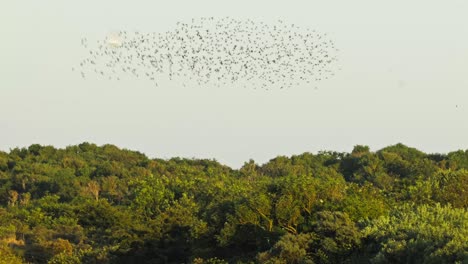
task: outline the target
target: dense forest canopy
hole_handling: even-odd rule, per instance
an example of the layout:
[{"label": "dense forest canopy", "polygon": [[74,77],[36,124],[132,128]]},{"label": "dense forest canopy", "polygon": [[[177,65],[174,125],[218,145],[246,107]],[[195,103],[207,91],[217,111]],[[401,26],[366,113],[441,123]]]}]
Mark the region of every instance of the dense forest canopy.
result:
[{"label": "dense forest canopy", "polygon": [[468,151],[457,151],[446,154],[428,154],[399,143],[373,152],[366,146],[355,146],[351,153],[343,153],[324,151],[316,154],[306,153],[289,157],[279,156],[262,165],[250,159],[237,171],[214,160],[173,158],[168,160],[150,158],[139,152],[122,149],[112,145],[98,146],[89,142],[61,149],[37,144],[0,153],[0,263],[320,263],[468,263]]}]

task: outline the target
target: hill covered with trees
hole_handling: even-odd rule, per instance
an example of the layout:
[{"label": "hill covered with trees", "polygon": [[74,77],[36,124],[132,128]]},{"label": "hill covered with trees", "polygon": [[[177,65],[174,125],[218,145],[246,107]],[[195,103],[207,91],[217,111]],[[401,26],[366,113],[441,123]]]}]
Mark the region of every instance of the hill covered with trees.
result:
[{"label": "hill covered with trees", "polygon": [[143,154],[109,145],[98,146],[89,142],[61,149],[50,146],[33,145],[0,153],[0,263],[273,263],[468,263],[468,151],[457,151],[446,154],[427,154],[402,144],[393,145],[374,152],[365,146],[355,146],[351,153],[326,152],[306,153],[289,157],[279,156],[262,165],[250,159],[238,171],[213,160],[203,160],[174,158],[167,160],[149,158]]}]

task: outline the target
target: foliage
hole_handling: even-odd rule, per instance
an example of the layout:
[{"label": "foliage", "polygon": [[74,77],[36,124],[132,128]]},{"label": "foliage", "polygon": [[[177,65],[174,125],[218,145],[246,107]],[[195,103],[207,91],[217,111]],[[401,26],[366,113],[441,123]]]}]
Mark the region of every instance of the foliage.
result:
[{"label": "foliage", "polygon": [[438,204],[434,206],[425,205],[417,206],[407,204],[396,208],[388,215],[372,221],[362,230],[372,257],[372,263],[452,263],[461,262],[466,263],[468,258],[468,212],[464,209],[455,209],[450,206],[442,206]]},{"label": "foliage", "polygon": [[135,263],[409,263],[450,263],[467,261],[468,151],[457,151],[446,154],[427,154],[399,143],[374,152],[367,146],[358,145],[349,153],[322,151],[316,154],[306,153],[290,156],[279,156],[262,165],[250,160],[239,169],[232,169],[214,160],[173,158],[167,160],[147,158],[144,154],[110,145],[99,146],[87,142],[62,149],[37,144],[0,153],[0,263]]}]

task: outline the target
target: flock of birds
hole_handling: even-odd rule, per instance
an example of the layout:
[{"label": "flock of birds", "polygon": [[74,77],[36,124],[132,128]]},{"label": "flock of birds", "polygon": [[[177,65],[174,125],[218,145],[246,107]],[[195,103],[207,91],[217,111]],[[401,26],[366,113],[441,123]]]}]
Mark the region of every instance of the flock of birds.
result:
[{"label": "flock of birds", "polygon": [[91,72],[105,78],[119,80],[126,74],[150,80],[157,86],[165,78],[172,80],[179,77],[184,86],[189,82],[200,85],[213,84],[217,86],[236,85],[258,89],[283,89],[304,84],[314,85],[335,75],[338,50],[333,41],[327,38],[326,34],[321,34],[311,29],[303,29],[293,24],[289,25],[280,20],[273,24],[229,18],[205,18],[192,19],[190,23],[178,22],[174,30],[161,33],[148,33],[121,31],[108,36],[103,40],[98,41],[93,48],[84,37],[81,42],[82,46],[87,49],[88,57],[79,62],[79,66],[71,69],[78,72],[85,79]]}]

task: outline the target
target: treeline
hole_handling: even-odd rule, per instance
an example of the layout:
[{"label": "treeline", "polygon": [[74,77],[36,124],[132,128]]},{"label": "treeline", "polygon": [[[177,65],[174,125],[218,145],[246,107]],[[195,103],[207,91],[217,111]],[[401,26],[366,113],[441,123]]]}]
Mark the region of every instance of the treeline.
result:
[{"label": "treeline", "polygon": [[0,263],[289,263],[468,263],[468,151],[458,151],[445,154],[428,154],[398,143],[372,153],[367,146],[355,146],[351,153],[321,152],[316,154],[306,153],[289,157],[279,156],[262,165],[249,160],[238,171],[212,160],[174,158],[167,160],[147,158],[144,154],[110,145],[98,146],[89,142],[61,149],[37,144],[0,153]]}]

